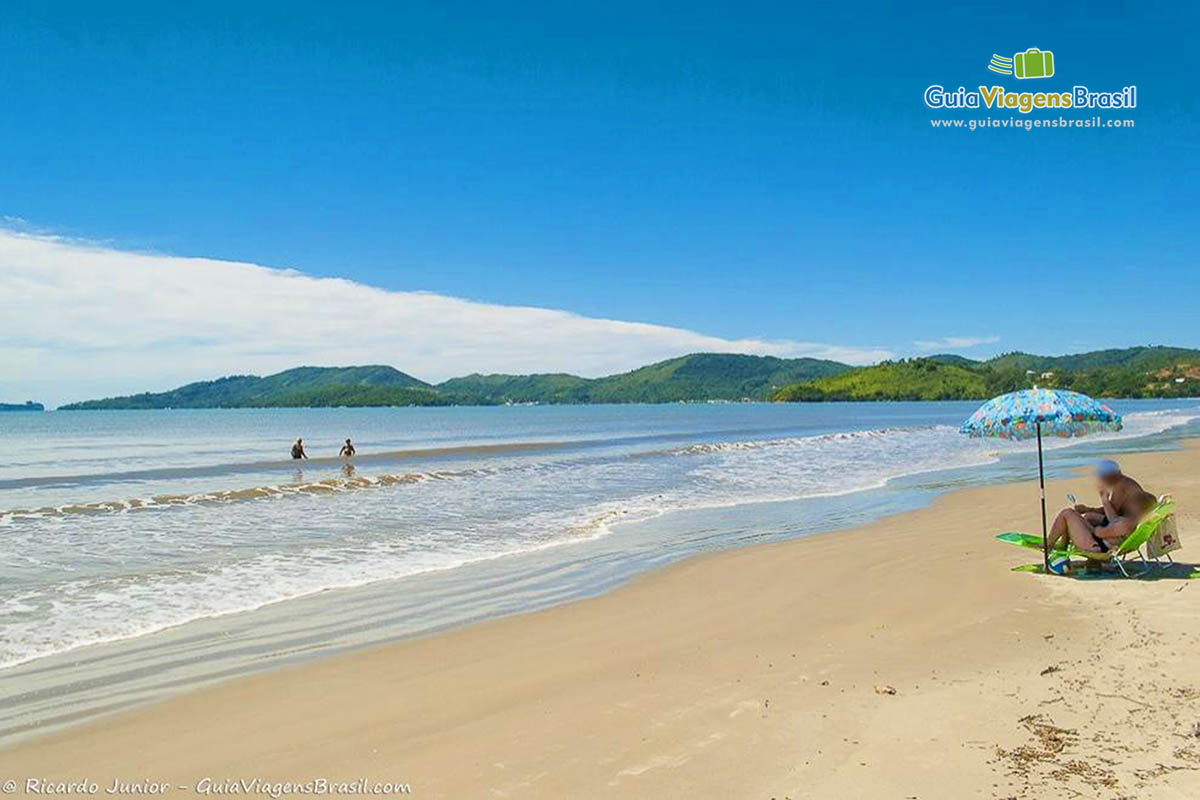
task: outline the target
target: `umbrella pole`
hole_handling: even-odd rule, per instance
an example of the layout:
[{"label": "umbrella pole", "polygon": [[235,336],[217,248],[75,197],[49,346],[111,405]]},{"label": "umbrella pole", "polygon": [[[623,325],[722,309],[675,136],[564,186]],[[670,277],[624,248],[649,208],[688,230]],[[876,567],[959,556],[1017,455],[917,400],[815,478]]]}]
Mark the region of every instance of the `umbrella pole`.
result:
[{"label": "umbrella pole", "polygon": [[1044,569],[1047,574],[1049,573],[1049,562],[1048,533],[1046,511],[1045,489],[1043,455],[1041,431],[1041,423],[1036,422],[1039,475],[1039,488],[1042,520]]}]

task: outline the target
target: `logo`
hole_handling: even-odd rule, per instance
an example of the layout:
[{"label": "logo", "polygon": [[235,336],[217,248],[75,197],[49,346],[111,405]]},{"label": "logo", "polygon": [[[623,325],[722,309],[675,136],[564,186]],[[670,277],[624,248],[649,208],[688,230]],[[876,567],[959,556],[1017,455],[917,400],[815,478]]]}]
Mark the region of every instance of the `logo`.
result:
[{"label": "logo", "polygon": [[1031,48],[1015,54],[1010,58],[993,53],[987,69],[1000,74],[1013,75],[1019,79],[1045,78],[1052,77],[1055,73],[1054,54],[1050,51],[1043,51],[1036,48]]},{"label": "logo", "polygon": [[993,54],[988,69],[994,72],[1007,75],[1011,75],[1013,71],[1012,67],[1013,63],[1013,59]]},{"label": "logo", "polygon": [[[974,91],[961,84],[956,90],[948,89],[942,84],[932,84],[925,91],[924,98],[926,106],[937,109],[969,109],[1012,110],[1022,114],[1068,110],[1086,110],[1129,109],[1137,107],[1137,86],[1131,85],[1112,91],[1094,91],[1084,84],[1056,87],[1051,85],[1037,91],[1011,91],[1000,85],[978,85]],[[1031,47],[1010,57],[993,53],[986,69],[994,73],[1012,76],[1019,80],[1052,78],[1056,76],[1056,59],[1052,51]]]}]

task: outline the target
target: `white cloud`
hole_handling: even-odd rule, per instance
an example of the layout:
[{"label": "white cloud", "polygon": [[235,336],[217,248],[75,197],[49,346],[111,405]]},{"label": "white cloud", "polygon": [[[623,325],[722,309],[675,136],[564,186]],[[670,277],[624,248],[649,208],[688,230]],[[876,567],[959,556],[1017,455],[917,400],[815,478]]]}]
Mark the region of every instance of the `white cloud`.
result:
[{"label": "white cloud", "polygon": [[991,335],[978,337],[962,336],[948,336],[933,340],[918,340],[913,343],[920,349],[927,351],[946,349],[964,349],[986,344],[996,343],[1000,341],[1000,336]]},{"label": "white cloud", "polygon": [[804,342],[721,338],[667,326],[584,317],[560,310],[486,304],[430,293],[388,291],[342,279],[321,278],[244,263],[126,252],[57,238],[0,230],[0,399],[40,399],[50,403],[134,391],[167,389],[188,381],[246,372],[264,374],[299,365],[389,364],[430,382],[478,371],[519,373],[561,371],[590,376],[610,374],[686,353],[704,351],[822,357],[860,364],[891,357],[889,350]]}]

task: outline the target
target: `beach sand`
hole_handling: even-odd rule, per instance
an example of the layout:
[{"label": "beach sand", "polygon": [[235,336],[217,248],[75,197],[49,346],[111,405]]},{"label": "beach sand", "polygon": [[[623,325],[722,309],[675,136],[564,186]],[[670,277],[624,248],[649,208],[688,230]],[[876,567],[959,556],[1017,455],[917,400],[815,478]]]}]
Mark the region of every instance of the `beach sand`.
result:
[{"label": "beach sand", "polygon": [[[991,540],[999,530],[1039,530],[1035,486],[1029,483],[953,492],[926,508],[849,531],[699,557],[646,576],[599,598],[229,681],[0,751],[0,778],[76,778],[172,781],[336,778],[407,782],[416,798],[1059,798],[1197,798],[1200,786],[1200,581],[1071,580],[1014,573],[1011,568],[1040,556]],[[1200,562],[1200,450],[1193,441],[1180,451],[1122,457],[1126,470],[1155,491],[1171,490],[1180,502],[1181,559]],[[1083,476],[1049,485],[1047,497],[1094,496]]]}]

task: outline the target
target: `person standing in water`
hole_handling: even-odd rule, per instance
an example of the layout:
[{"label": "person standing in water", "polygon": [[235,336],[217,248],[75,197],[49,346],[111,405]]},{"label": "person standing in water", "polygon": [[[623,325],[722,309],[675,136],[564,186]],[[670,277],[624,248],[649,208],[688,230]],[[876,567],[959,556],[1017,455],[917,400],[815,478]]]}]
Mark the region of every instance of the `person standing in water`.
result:
[{"label": "person standing in water", "polygon": [[356,453],[356,449],[352,443],[350,438],[347,438],[339,453],[340,457],[348,458],[353,457]]},{"label": "person standing in water", "polygon": [[298,438],[291,448],[291,457],[294,459],[309,459],[304,447],[302,438]]}]

